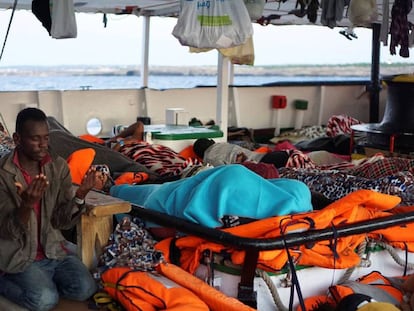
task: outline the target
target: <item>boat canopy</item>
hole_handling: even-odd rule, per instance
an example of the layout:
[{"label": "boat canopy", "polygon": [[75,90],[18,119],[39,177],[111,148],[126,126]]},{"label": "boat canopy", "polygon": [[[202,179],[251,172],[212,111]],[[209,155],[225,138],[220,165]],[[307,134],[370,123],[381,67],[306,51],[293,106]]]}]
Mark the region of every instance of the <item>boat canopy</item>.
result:
[{"label": "boat canopy", "polygon": [[[391,19],[391,11],[394,4],[395,0],[293,0],[245,0],[246,3],[265,1],[262,19],[258,20],[259,23],[273,24],[278,25],[307,25],[311,24],[320,25],[326,24],[321,21],[321,16],[325,13],[320,4],[337,6],[340,2],[343,7],[343,17],[335,22],[335,26],[342,27],[348,27],[352,25],[349,18],[349,3],[353,2],[360,2],[359,6],[361,11],[366,10],[366,3],[372,3],[377,6],[378,22],[382,23],[382,16],[389,16]],[[92,13],[123,14],[134,14],[140,16],[156,16],[177,17],[180,10],[180,0],[74,0],[75,12]],[[16,9],[31,10],[32,0],[18,0]],[[16,0],[0,0],[0,8],[12,8]],[[314,19],[308,16],[312,13],[312,4],[319,3],[319,8],[313,12],[317,14]],[[414,13],[412,9],[408,14],[408,21],[414,22]],[[367,27],[371,27],[368,23]],[[411,0],[406,1],[411,3]]]},{"label": "boat canopy", "polygon": [[[379,120],[379,113],[378,109],[380,85],[379,76],[379,48],[381,40],[386,46],[389,34],[398,36],[393,40],[395,44],[404,43],[404,53],[399,52],[402,57],[408,57],[409,38],[410,24],[414,24],[414,10],[411,10],[413,0],[244,0],[246,6],[262,2],[264,6],[254,21],[263,25],[323,25],[331,28],[338,27],[346,27],[341,33],[349,39],[355,37],[352,28],[357,27],[373,28],[372,64],[370,94],[370,122],[375,122]],[[143,48],[141,68],[142,87],[148,87],[148,57],[149,35],[149,20],[151,16],[179,17],[181,0],[73,0],[75,12],[81,13],[124,14],[132,14],[138,16],[143,16],[144,25]],[[225,139],[227,137],[228,87],[231,82],[232,68],[229,58],[218,52],[217,103],[217,115],[216,122],[223,131]],[[32,10],[32,0],[0,0],[0,9]],[[397,21],[397,27],[391,28],[394,8]],[[42,7],[46,4],[46,9],[49,0],[36,0],[37,4],[41,3]],[[203,5],[208,5],[209,0],[198,0]],[[404,27],[398,24],[403,23]],[[401,30],[404,34],[400,34]]]}]

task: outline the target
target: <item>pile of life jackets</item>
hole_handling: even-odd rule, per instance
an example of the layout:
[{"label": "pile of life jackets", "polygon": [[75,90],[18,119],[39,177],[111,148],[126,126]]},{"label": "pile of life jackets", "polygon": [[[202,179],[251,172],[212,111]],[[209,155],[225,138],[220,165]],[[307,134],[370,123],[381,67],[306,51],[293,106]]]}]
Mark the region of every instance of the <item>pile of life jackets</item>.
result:
[{"label": "pile of life jackets", "polygon": [[[272,238],[279,237],[290,232],[304,231],[314,229],[323,229],[392,215],[396,212],[394,208],[401,202],[399,197],[380,193],[370,190],[357,190],[322,209],[309,212],[291,215],[271,217],[230,228],[221,229],[236,236],[251,238]],[[322,241],[300,246],[291,254],[297,264],[307,266],[315,266],[334,269],[341,269],[353,267],[359,264],[360,258],[355,249],[368,237],[374,239],[380,239],[392,246],[414,252],[414,223],[409,223],[367,233],[338,238],[333,241]],[[156,244],[155,248],[161,250],[168,261],[176,255],[170,253],[171,249],[178,248],[179,257],[178,262],[174,262],[190,273],[194,273],[199,265],[204,252],[227,253],[233,264],[240,265],[244,263],[245,251],[207,241],[202,238],[194,236],[185,236],[177,239],[171,238],[163,240]],[[288,255],[285,249],[264,250],[260,252],[257,267],[270,271],[280,271],[286,266]]]},{"label": "pile of life jackets", "polygon": [[253,311],[254,309],[244,304],[235,298],[227,296],[208,284],[180,268],[172,264],[161,263],[157,267],[157,271],[155,272],[133,270],[127,267],[117,267],[106,270],[102,275],[103,287],[106,292],[123,306],[127,311],[153,311],[157,310],[180,311]]}]

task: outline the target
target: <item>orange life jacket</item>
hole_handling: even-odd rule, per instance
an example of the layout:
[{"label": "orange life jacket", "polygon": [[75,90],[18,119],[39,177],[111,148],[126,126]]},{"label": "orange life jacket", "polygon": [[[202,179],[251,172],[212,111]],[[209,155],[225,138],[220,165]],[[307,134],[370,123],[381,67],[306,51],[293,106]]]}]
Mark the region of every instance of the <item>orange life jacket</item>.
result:
[{"label": "orange life jacket", "polygon": [[135,271],[125,267],[118,267],[110,269],[104,272],[101,277],[103,282],[105,291],[122,304],[128,311],[133,310],[141,310],[145,311],[156,310],[163,310],[174,311],[178,310],[189,311],[207,310],[214,311],[253,311],[256,310],[244,304],[235,298],[227,296],[218,290],[180,268],[172,264],[161,263],[156,268],[158,273]]},{"label": "orange life jacket", "polygon": [[226,295],[201,280],[180,268],[172,264],[165,264],[163,263],[157,266],[157,270],[165,276],[182,286],[189,289],[193,292],[208,305],[211,311],[253,311],[254,309],[244,304],[237,299]]},{"label": "orange life jacket", "polygon": [[85,175],[93,162],[96,153],[94,149],[90,148],[80,149],[75,151],[67,157],[67,161],[71,175],[73,183],[80,185]]},{"label": "orange life jacket", "polygon": [[[387,243],[396,248],[406,250],[410,252],[414,252],[414,222],[404,224],[387,228],[374,231],[368,234],[369,237],[375,240],[381,240]],[[405,206],[402,208],[397,208],[390,211],[393,214],[399,214],[403,212],[411,212],[414,210],[414,206]]]},{"label": "orange life jacket", "polygon": [[158,310],[179,311],[209,311],[209,307],[191,291],[182,287],[160,274],[133,270],[127,267],[116,267],[106,270],[101,276],[105,291],[121,304],[127,311],[154,311]]},{"label": "orange life jacket", "polygon": [[[282,232],[286,234],[290,232],[303,231],[311,229],[322,229],[374,218],[392,215],[387,211],[394,207],[401,201],[399,197],[380,193],[370,190],[358,190],[338,200],[321,210],[285,216],[277,216],[255,221],[247,224],[222,230],[237,236],[253,238],[265,238],[280,237]],[[359,263],[360,259],[355,252],[356,247],[366,238],[365,233],[336,239],[334,244],[331,240],[316,242],[312,246],[303,245],[298,248],[299,251],[291,254],[298,259],[297,263],[301,265],[313,265],[328,268],[347,268],[352,267]],[[180,265],[184,270],[194,273],[198,266],[203,253],[207,250],[218,253],[224,251],[230,253],[233,264],[240,264],[244,262],[245,252],[219,244],[207,241],[199,237],[191,236],[186,236],[176,240],[171,239],[163,240],[157,244],[156,248],[162,251],[168,261],[170,250],[170,245],[173,241],[180,252]],[[259,252],[258,265],[264,269],[280,270],[284,267],[287,261],[286,249],[278,249]]]}]

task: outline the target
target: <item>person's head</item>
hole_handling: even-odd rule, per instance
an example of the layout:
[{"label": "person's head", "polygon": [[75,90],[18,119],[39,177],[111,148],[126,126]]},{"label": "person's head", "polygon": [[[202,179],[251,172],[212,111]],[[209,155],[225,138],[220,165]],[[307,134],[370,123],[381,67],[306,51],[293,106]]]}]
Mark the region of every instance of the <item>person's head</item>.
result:
[{"label": "person's head", "polygon": [[199,139],[198,139],[194,142],[193,147],[194,152],[198,157],[203,158],[204,158],[204,154],[207,149],[212,145],[216,142],[215,141],[211,139],[205,138],[201,138]]},{"label": "person's head", "polygon": [[16,130],[13,137],[17,149],[21,155],[31,160],[40,161],[48,153],[49,133],[49,129],[46,116],[44,112],[36,108],[25,108],[18,113],[16,120]]}]

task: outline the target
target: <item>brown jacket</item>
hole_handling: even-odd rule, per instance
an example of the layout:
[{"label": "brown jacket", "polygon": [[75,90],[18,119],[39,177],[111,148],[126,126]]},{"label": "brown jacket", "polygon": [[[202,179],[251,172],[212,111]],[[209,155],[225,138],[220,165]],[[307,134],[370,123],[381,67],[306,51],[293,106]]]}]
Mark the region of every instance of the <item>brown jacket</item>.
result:
[{"label": "brown jacket", "polygon": [[[0,159],[0,271],[11,273],[21,272],[35,259],[38,239],[35,210],[32,210],[28,224],[23,224],[17,216],[17,211],[21,203],[21,199],[14,184],[19,181],[25,188],[27,185],[21,172],[13,162],[13,151],[10,154]],[[80,217],[79,209],[74,202],[74,194],[70,172],[66,162],[62,157],[52,155],[52,161],[44,166],[44,172],[49,182],[48,187],[41,202],[41,220],[40,239],[47,257],[53,259],[63,258],[67,253],[63,246],[65,240],[61,233],[60,229],[69,229],[77,223]]]}]

